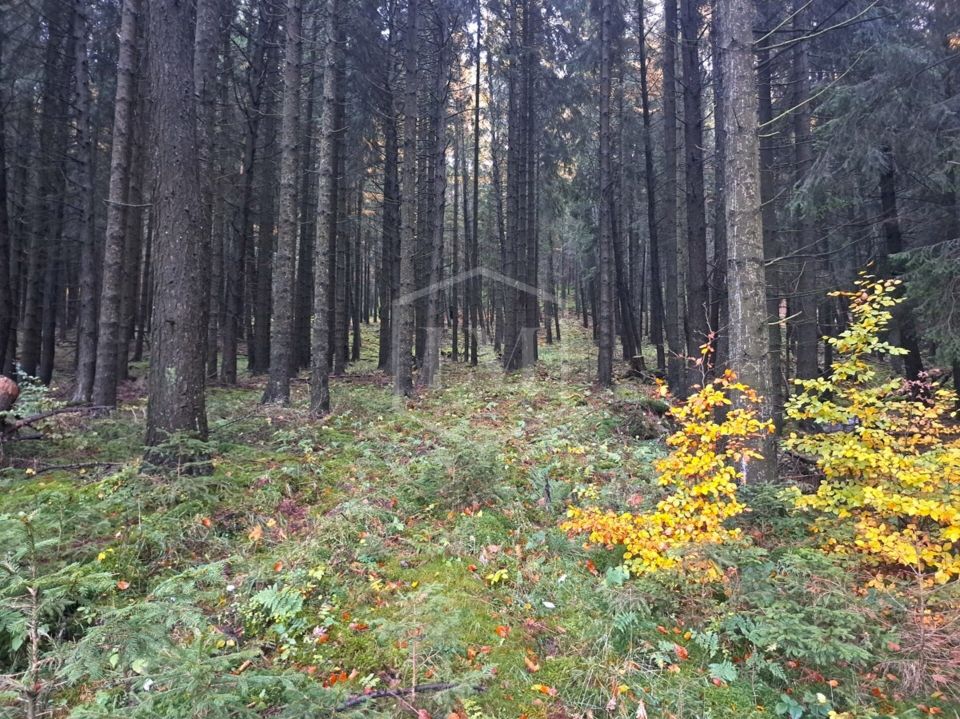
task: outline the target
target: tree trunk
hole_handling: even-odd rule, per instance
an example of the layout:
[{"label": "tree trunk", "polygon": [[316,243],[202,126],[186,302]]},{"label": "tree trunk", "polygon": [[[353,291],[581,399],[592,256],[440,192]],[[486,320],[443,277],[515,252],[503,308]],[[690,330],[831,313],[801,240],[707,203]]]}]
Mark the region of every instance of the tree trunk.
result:
[{"label": "tree trunk", "polygon": [[[158,148],[158,184],[154,204],[157,220],[153,251],[156,274],[148,396],[146,446],[154,448],[181,432],[204,441],[207,435],[205,400],[205,334],[208,320],[202,306],[206,279],[203,265],[202,202],[200,189],[195,98],[191,68],[194,20],[190,4],[175,0],[151,0],[149,32],[152,47],[163,51],[162,59],[158,52],[150,60],[151,95],[153,99],[153,146]],[[170,461],[161,450],[150,450],[147,458]]]},{"label": "tree trunk", "polygon": [[301,218],[297,265],[294,336],[296,369],[311,366],[311,318],[313,314],[314,253],[317,213],[317,183],[313,174],[315,151],[315,99],[318,74],[316,66],[318,28],[322,21],[318,15],[314,17],[308,37],[310,38],[307,65],[310,69],[307,85],[307,99],[303,126],[301,130],[303,151],[300,163],[303,169],[300,174],[301,184],[300,192]]},{"label": "tree trunk", "polygon": [[613,381],[612,361],[613,355],[613,309],[612,286],[612,201],[610,196],[613,190],[611,178],[610,163],[611,144],[610,139],[611,45],[611,0],[602,0],[601,13],[600,108],[599,149],[599,217],[600,231],[598,247],[599,314],[597,319],[599,344],[598,357],[598,382],[603,386],[610,386]]},{"label": "tree trunk", "polygon": [[[761,45],[758,52],[758,120],[765,129],[759,141],[761,215],[764,252],[765,257],[776,258],[780,256],[779,243],[776,231],[776,207],[774,162],[774,143],[777,139],[774,128],[768,124],[773,120],[769,51]],[[773,421],[778,432],[782,429],[785,394],[782,370],[783,366],[783,328],[779,321],[780,291],[779,272],[775,263],[765,271],[768,332],[770,376],[770,401]]]},{"label": "tree trunk", "polygon": [[397,125],[392,92],[388,89],[384,100],[383,129],[385,139],[384,170],[384,193],[383,197],[379,291],[380,295],[380,340],[378,368],[392,374],[392,338],[396,319],[394,312],[399,290],[397,272],[400,259],[400,239],[398,153]]},{"label": "tree trunk", "polygon": [[[74,119],[75,125],[73,169],[71,177],[73,213],[70,222],[80,257],[79,282],[80,307],[78,318],[76,365],[76,380],[71,400],[76,403],[88,403],[92,396],[96,356],[97,330],[97,249],[92,226],[94,185],[93,168],[93,143],[90,130],[90,80],[87,50],[90,29],[85,0],[74,0],[73,30],[76,56],[75,67]],[[7,275],[3,273],[6,212],[4,187],[0,186],[0,278],[6,279]],[[6,288],[0,288],[0,358],[6,354],[3,333],[3,293]],[[5,173],[0,169],[0,183],[5,182]],[[2,151],[0,147],[0,168],[4,167]],[[0,117],[0,139],[3,135],[2,117]]]},{"label": "tree trunk", "polygon": [[[0,96],[0,374],[6,371],[8,352],[15,338],[15,311],[13,263],[13,248],[8,211],[8,202],[6,164],[6,100]],[[3,73],[3,45],[5,38],[2,30],[0,30],[0,77]]]},{"label": "tree trunk", "polygon": [[[801,203],[793,202],[797,207],[797,277],[796,282],[799,316],[794,322],[794,334],[796,341],[796,377],[802,379],[809,379],[818,376],[818,346],[819,334],[817,314],[818,260],[818,243],[813,220],[813,209],[801,196]],[[795,61],[793,65],[793,105],[795,164],[794,186],[800,193],[812,165],[812,144],[809,103],[807,87],[808,77],[806,43],[798,42],[795,48]],[[792,25],[796,35],[801,36],[804,30],[800,20],[804,16],[798,0]]]},{"label": "tree trunk", "polygon": [[[93,404],[104,407],[116,406],[118,377],[118,344],[120,340],[120,324],[125,222],[128,179],[128,157],[131,132],[131,109],[133,97],[138,15],[140,11],[140,0],[124,0],[120,32],[120,47],[118,63],[106,230],[98,325],[99,331],[93,392]],[[159,242],[154,256],[158,265],[161,257]],[[185,57],[193,57],[191,48]],[[192,90],[192,73],[188,76]],[[162,132],[160,128],[154,127],[157,132]],[[152,35],[150,41],[157,42]]]},{"label": "tree trunk", "polygon": [[[481,42],[482,18],[480,0],[477,0],[477,25],[475,51],[475,71],[473,117],[473,170],[471,231],[469,236],[470,250],[469,268],[474,274],[469,281],[470,332],[469,336],[470,350],[470,364],[475,367],[478,363],[479,326],[481,317],[481,277],[478,272],[480,266],[479,253],[479,180],[480,166],[479,159],[480,137]],[[466,214],[466,184],[464,184],[464,210]],[[467,162],[464,157],[464,167]],[[465,233],[465,244],[467,238]]]},{"label": "tree trunk", "polygon": [[409,395],[413,387],[412,369],[413,359],[412,354],[414,338],[414,313],[413,294],[415,290],[414,258],[417,238],[416,196],[417,152],[417,46],[418,0],[407,0],[407,25],[404,43],[403,149],[401,203],[401,245],[399,298],[396,306],[394,349],[394,392],[399,395]]},{"label": "tree trunk", "polygon": [[[764,398],[760,416],[770,418],[770,374],[767,354],[768,344],[763,245],[760,209],[760,183],[758,157],[757,82],[752,51],[754,14],[752,0],[718,0],[721,65],[724,81],[721,99],[724,114],[728,121],[724,171],[727,194],[726,219],[728,246],[728,258],[730,337],[730,366],[740,381],[752,386]],[[741,468],[748,482],[771,480],[775,474],[776,458],[772,440],[766,438],[755,441],[752,448],[762,453],[764,459],[752,461],[743,460]]]},{"label": "tree trunk", "polygon": [[[880,191],[881,217],[884,239],[883,255],[879,264],[880,273],[885,276],[897,276],[890,264],[890,255],[902,252],[904,248],[897,207],[896,184],[896,165],[892,149],[886,145],[882,150],[884,165],[880,177]],[[898,337],[897,344],[908,352],[902,357],[904,375],[911,380],[916,380],[923,370],[915,319],[912,304],[905,302],[894,308],[894,330]]]},{"label": "tree trunk", "polygon": [[645,16],[645,0],[637,0],[638,27],[637,34],[639,50],[642,113],[643,121],[644,162],[649,246],[649,280],[650,311],[649,334],[656,351],[658,371],[666,371],[666,361],[663,339],[664,317],[663,295],[661,281],[660,244],[656,203],[657,191],[653,152],[653,137],[648,87]]},{"label": "tree trunk", "polygon": [[321,131],[318,148],[318,208],[314,249],[314,309],[312,326],[311,377],[310,412],[318,417],[330,411],[329,385],[331,328],[330,323],[329,290],[331,239],[336,230],[337,209],[335,203],[335,164],[337,83],[339,78],[337,70],[341,55],[338,48],[340,0],[326,0],[326,36],[324,44],[322,109]]},{"label": "tree trunk", "polygon": [[711,55],[713,67],[714,125],[714,178],[713,239],[714,243],[713,266],[710,273],[710,330],[713,334],[713,351],[711,362],[714,367],[726,367],[728,354],[727,313],[727,284],[726,275],[727,247],[725,217],[725,190],[723,178],[723,167],[725,162],[726,120],[719,97],[722,93],[723,79],[720,57],[716,4],[717,0],[713,0],[711,27]]},{"label": "tree trunk", "polygon": [[270,351],[270,374],[263,398],[263,402],[276,402],[287,405],[290,399],[290,378],[295,368],[293,331],[298,215],[297,193],[298,145],[302,43],[302,13],[300,0],[287,0],[286,9],[281,138],[280,204],[276,255],[274,259],[272,295],[273,316],[271,326]]},{"label": "tree trunk", "polygon": [[[132,123],[128,177],[126,223],[124,231],[123,280],[121,291],[121,312],[117,355],[118,379],[127,379],[129,375],[129,366],[130,343],[133,338],[139,290],[139,271],[142,249],[142,236],[144,193],[143,185],[148,155],[145,149],[145,122],[146,88],[138,80],[132,113]],[[145,57],[145,29],[141,25],[138,29],[138,57]],[[204,307],[208,307],[208,300],[205,295]]]},{"label": "tree trunk", "polygon": [[663,103],[664,125],[664,161],[665,165],[662,226],[664,230],[661,257],[664,269],[665,285],[664,322],[669,354],[667,360],[667,378],[670,389],[676,394],[682,393],[686,390],[684,351],[681,332],[679,300],[680,296],[677,237],[678,233],[677,210],[677,128],[675,47],[677,38],[677,0],[664,0],[665,34],[663,44]]},{"label": "tree trunk", "polygon": [[214,265],[214,259],[221,259],[219,250],[214,250],[215,236],[220,235],[214,221],[215,166],[217,59],[221,21],[221,0],[196,0],[196,25],[193,72],[197,104],[198,132],[201,194],[203,213],[202,235],[205,245],[205,266],[209,267],[211,282],[206,289],[209,323],[207,332],[208,346],[205,360],[207,377],[216,376],[216,344],[218,312],[219,278],[219,268]]},{"label": "tree trunk", "polygon": [[448,51],[449,42],[446,13],[442,5],[438,5],[435,18],[435,34],[437,62],[434,91],[432,95],[433,115],[430,120],[433,140],[433,208],[432,215],[429,286],[427,292],[426,343],[418,384],[427,387],[434,385],[439,371],[440,337],[443,327],[440,315],[440,298],[446,188],[446,126],[447,98],[449,90]]},{"label": "tree trunk", "polygon": [[709,309],[703,154],[702,83],[698,48],[701,25],[700,18],[700,0],[681,0],[682,50],[683,77],[685,171],[686,181],[687,269],[687,356],[701,358],[700,348],[709,338]]}]

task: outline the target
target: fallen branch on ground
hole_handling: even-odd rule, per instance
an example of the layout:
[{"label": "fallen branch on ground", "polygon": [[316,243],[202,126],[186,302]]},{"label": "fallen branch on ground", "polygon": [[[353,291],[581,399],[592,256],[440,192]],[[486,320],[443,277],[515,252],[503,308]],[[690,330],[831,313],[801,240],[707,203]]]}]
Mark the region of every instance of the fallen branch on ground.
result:
[{"label": "fallen branch on ground", "polygon": [[[372,700],[383,698],[398,698],[421,693],[438,692],[456,688],[461,685],[453,683],[434,683],[420,685],[413,687],[381,690],[348,698],[344,703],[336,707],[333,712],[341,712],[353,708]],[[483,691],[483,687],[473,687],[478,692]]]},{"label": "fallen branch on ground", "polygon": [[59,408],[16,420],[6,424],[0,424],[0,438],[12,435],[23,428],[32,426],[34,424],[45,419],[62,414],[106,411],[113,408],[105,406],[73,406]]}]

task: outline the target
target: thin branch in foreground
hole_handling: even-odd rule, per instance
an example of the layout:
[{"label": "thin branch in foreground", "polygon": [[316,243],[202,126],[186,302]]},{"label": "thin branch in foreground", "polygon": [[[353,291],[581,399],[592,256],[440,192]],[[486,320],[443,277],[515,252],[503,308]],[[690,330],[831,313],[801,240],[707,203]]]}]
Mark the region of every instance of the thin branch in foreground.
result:
[{"label": "thin branch in foreground", "polygon": [[[382,698],[400,698],[418,693],[438,692],[456,688],[462,686],[454,683],[435,683],[431,684],[424,684],[413,687],[381,690],[348,698],[345,702],[334,708],[333,712],[341,712],[361,705],[369,701]],[[481,686],[475,686],[474,690],[481,693],[485,688]]]}]

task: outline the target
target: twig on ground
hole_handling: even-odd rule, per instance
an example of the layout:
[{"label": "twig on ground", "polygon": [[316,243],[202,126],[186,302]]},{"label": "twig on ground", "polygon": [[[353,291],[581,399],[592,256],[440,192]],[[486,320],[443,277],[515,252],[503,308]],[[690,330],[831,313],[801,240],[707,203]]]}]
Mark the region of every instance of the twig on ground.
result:
[{"label": "twig on ground", "polygon": [[[432,684],[424,684],[413,687],[381,690],[348,698],[345,702],[335,708],[333,712],[341,712],[358,706],[372,700],[383,698],[399,698],[416,693],[433,692],[438,692],[456,688],[461,685],[453,683],[434,683]],[[474,687],[475,691],[483,691],[483,687]]]}]

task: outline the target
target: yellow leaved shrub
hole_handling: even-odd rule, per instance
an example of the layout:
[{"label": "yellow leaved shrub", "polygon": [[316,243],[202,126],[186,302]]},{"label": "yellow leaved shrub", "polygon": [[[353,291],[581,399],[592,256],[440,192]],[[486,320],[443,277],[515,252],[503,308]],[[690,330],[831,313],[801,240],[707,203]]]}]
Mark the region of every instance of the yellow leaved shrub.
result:
[{"label": "yellow leaved shrub", "polygon": [[849,299],[853,322],[839,337],[827,338],[837,356],[827,377],[796,381],[799,389],[786,404],[787,417],[812,430],[793,433],[785,440],[785,447],[815,462],[824,478],[815,493],[802,495],[795,490],[795,506],[819,512],[812,528],[825,536],[824,544],[838,552],[857,553],[880,568],[898,566],[929,574],[941,584],[960,575],[960,443],[950,417],[956,401],[955,393],[923,382],[904,382],[898,378],[886,379],[882,357],[905,352],[882,339],[893,318],[891,310],[899,301],[896,280],[880,280],[863,275],[854,291],[833,293]]},{"label": "yellow leaved shrub", "polygon": [[[743,512],[745,508],[736,497],[737,484],[743,479],[742,464],[759,456],[749,448],[750,440],[773,431],[772,425],[758,417],[758,397],[753,389],[737,381],[729,370],[688,398],[686,402],[669,410],[679,429],[666,440],[671,452],[656,464],[660,484],[674,491],[659,502],[653,511],[645,513],[619,513],[594,507],[571,507],[562,528],[572,534],[587,534],[589,543],[624,547],[624,568],[634,576],[666,569],[680,568],[701,572],[704,579],[718,579],[719,571],[699,550],[706,545],[723,543],[739,536],[739,530],[727,527],[725,521]],[[738,394],[741,399],[734,408],[732,398]]]}]

